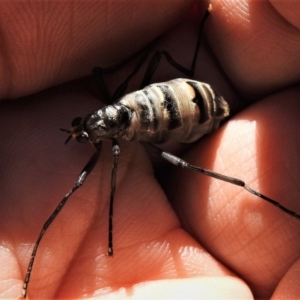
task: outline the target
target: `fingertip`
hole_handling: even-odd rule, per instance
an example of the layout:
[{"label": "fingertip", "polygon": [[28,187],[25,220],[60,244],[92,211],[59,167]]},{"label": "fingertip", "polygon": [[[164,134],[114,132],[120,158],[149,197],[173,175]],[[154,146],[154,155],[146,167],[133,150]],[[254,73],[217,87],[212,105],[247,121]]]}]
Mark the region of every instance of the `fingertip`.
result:
[{"label": "fingertip", "polygon": [[111,300],[118,299],[157,299],[169,300],[180,299],[190,299],[188,300],[198,299],[253,299],[252,293],[247,285],[242,281],[236,278],[227,276],[220,277],[199,277],[179,279],[161,280],[141,283],[131,288],[124,288],[112,294],[106,296],[102,296],[101,299],[107,299]]}]

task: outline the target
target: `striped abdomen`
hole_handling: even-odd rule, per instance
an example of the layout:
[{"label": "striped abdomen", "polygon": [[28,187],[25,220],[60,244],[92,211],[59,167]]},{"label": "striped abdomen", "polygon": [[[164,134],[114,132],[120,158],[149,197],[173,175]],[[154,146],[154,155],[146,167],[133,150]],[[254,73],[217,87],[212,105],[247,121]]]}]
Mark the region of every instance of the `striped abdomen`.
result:
[{"label": "striped abdomen", "polygon": [[132,111],[131,119],[127,128],[122,137],[123,139],[130,140],[144,141],[154,143],[161,143],[170,140],[176,141],[182,143],[190,143],[195,141],[205,134],[207,134],[218,128],[221,121],[229,115],[229,108],[227,102],[220,96],[216,94],[208,84],[188,79],[177,79],[167,82],[150,85],[141,90],[128,94],[121,98],[117,104],[124,105]]}]

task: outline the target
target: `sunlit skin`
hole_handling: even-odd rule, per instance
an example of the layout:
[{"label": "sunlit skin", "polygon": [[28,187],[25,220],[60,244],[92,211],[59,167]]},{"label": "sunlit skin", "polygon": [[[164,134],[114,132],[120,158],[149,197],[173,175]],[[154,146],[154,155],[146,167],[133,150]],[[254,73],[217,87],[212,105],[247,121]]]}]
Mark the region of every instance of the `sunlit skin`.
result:
[{"label": "sunlit skin", "polygon": [[[108,204],[112,161],[110,142],[104,144],[100,162],[87,180],[84,187],[73,196],[47,232],[40,246],[28,290],[28,298],[37,299],[112,297],[116,299],[171,299],[182,294],[184,299],[215,298],[300,298],[299,284],[300,222],[288,215],[241,189],[186,170],[166,169],[159,177],[166,178],[163,190],[154,177],[151,161],[143,147],[136,143],[121,142],[121,154],[118,172],[114,219],[114,257],[107,257]],[[193,1],[165,1],[117,2],[44,2],[38,5],[11,1],[0,4],[1,50],[1,99],[10,99],[0,104],[1,138],[0,182],[1,198],[0,223],[0,297],[17,299],[21,295],[23,282],[33,245],[45,221],[68,190],[93,152],[92,146],[71,141],[64,147],[66,136],[58,128],[67,128],[75,117],[84,117],[102,105],[91,77],[87,78],[94,66],[108,67],[123,60],[169,29],[174,28],[162,37],[155,48],[163,48],[184,65],[189,65],[200,19],[207,5],[200,0],[198,11],[192,9]],[[230,104],[233,116],[215,133],[197,143],[180,155],[191,163],[245,180],[249,185],[300,214],[299,159],[299,125],[300,31],[300,5],[297,1],[277,2],[211,1],[213,10],[205,29],[205,44],[199,55],[195,79],[211,84]],[[159,82],[183,76],[163,61],[152,81]],[[135,60],[123,69],[105,79],[112,92],[133,68]],[[144,68],[132,81],[128,91],[138,89]]]}]

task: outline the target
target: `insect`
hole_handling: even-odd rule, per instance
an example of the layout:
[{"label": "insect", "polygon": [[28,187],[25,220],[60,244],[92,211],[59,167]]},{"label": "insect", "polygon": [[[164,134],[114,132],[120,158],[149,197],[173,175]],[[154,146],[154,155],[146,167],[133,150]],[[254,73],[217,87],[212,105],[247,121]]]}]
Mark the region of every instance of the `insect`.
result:
[{"label": "insect", "polygon": [[[299,215],[264,195],[252,189],[241,180],[221,174],[192,165],[177,157],[160,149],[159,144],[171,139],[186,143],[191,143],[197,140],[202,136],[211,132],[219,127],[221,121],[229,115],[229,108],[227,102],[212,89],[210,85],[189,79],[177,79],[162,83],[147,86],[151,79],[161,56],[165,56],[171,65],[188,76],[193,75],[201,39],[198,37],[196,48],[191,69],[185,69],[174,61],[167,52],[159,52],[152,58],[143,81],[141,90],[127,95],[113,104],[98,110],[84,118],[75,118],[72,123],[71,129],[64,131],[70,134],[66,142],[73,138],[80,142],[91,142],[96,151],[81,172],[71,190],[67,193],[45,224],[34,246],[24,282],[22,298],[26,298],[30,277],[38,247],[46,231],[73,193],[82,186],[87,177],[93,169],[100,157],[102,141],[112,140],[112,151],[114,158],[113,169],[111,177],[111,190],[109,216],[108,255],[113,255],[113,207],[118,163],[120,154],[119,139],[140,141],[164,159],[176,166],[187,168],[218,179],[243,187],[249,192],[274,205],[286,213],[300,219]],[[134,70],[112,97],[114,101],[122,95],[126,87],[128,81],[135,72]],[[102,69],[95,69],[94,73],[103,93],[107,95],[102,79]],[[208,12],[203,19],[198,36],[201,36],[203,25],[208,16]]]}]

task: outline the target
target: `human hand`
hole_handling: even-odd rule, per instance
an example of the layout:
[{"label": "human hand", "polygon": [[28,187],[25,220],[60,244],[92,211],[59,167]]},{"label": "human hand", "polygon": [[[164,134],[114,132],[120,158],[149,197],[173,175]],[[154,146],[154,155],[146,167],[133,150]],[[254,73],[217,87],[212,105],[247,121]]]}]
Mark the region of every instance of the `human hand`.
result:
[{"label": "human hand", "polygon": [[[296,283],[297,270],[299,222],[244,191],[188,171],[178,170],[167,182],[168,195],[174,206],[174,210],[153,176],[151,164],[143,148],[135,143],[121,143],[121,151],[115,207],[114,240],[115,256],[107,259],[107,221],[111,163],[110,145],[105,145],[99,164],[80,191],[74,195],[46,233],[41,243],[33,270],[28,292],[30,298],[77,298],[94,296],[122,298],[127,297],[173,299],[182,292],[185,298],[245,298],[251,296],[248,285],[256,297],[270,297],[273,293],[290,298],[299,294]],[[213,53],[204,47],[200,53],[195,79],[207,82],[226,98],[235,113],[244,105],[244,99],[260,101],[233,118],[219,131],[193,146],[184,158],[200,166],[243,179],[256,189],[298,212],[297,199],[298,158],[297,151],[298,136],[294,129],[297,119],[297,87],[284,89],[297,81],[297,30],[288,26],[285,20],[277,15],[272,7],[263,2],[249,2],[249,15],[241,11],[238,2],[229,7],[221,2],[213,3],[213,12],[205,28]],[[3,131],[2,162],[1,259],[5,272],[2,278],[3,296],[16,297],[20,295],[21,286],[32,248],[42,226],[61,199],[71,187],[79,172],[93,152],[91,147],[70,143],[63,148],[64,137],[57,128],[68,126],[73,117],[85,115],[101,106],[89,88],[90,78],[22,99],[5,101],[1,106],[1,119]],[[57,20],[73,20],[72,27],[64,34],[56,36],[58,41],[64,41],[64,47],[52,47],[51,58],[46,56],[49,45],[55,44],[49,33],[42,36],[49,43],[38,41],[36,45],[42,45],[46,57],[30,56],[28,65],[37,65],[28,75],[29,66],[20,65],[12,74],[10,84],[3,80],[2,97],[22,96],[88,74],[93,65],[108,66],[125,58],[147,43],[177,20],[190,3],[175,1],[164,10],[145,3],[133,6],[115,4],[114,9],[110,6],[88,7],[89,14],[83,14],[83,7],[73,7],[73,18],[61,18],[57,11],[47,18]],[[195,19],[187,18],[157,46],[164,49],[184,65],[189,65],[193,47],[197,30]],[[154,78],[154,83],[182,76],[163,62]],[[134,62],[107,79],[112,90],[123,80],[134,66]],[[298,14],[295,8],[290,10],[289,20]],[[137,85],[141,75],[132,80],[132,89]],[[111,19],[106,18],[110,8]],[[84,15],[82,22],[76,21]],[[107,20],[118,20],[107,24]]]}]

